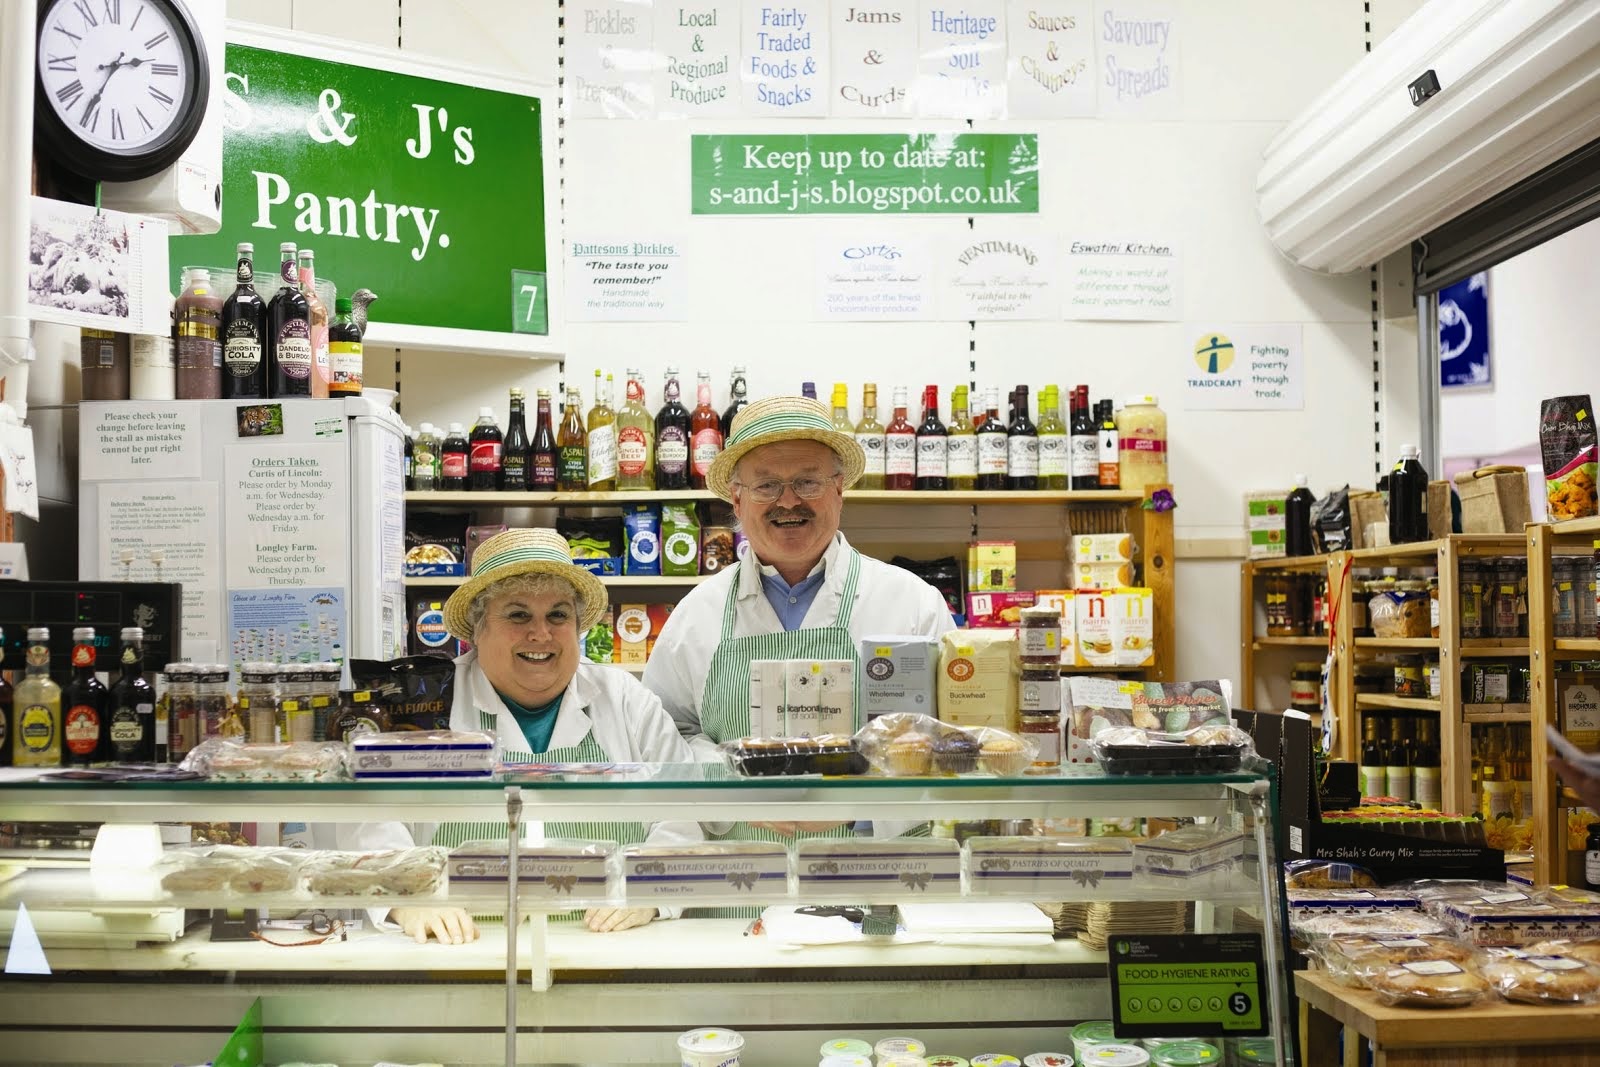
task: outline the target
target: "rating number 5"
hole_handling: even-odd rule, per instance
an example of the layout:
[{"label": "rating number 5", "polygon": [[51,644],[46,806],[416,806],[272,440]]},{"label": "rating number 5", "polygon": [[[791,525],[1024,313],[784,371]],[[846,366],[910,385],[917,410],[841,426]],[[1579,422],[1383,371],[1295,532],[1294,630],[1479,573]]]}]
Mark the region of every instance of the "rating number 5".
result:
[{"label": "rating number 5", "polygon": [[520,292],[529,296],[525,318],[525,322],[532,322],[534,309],[537,303],[538,286],[533,284],[525,284],[521,286]]},{"label": "rating number 5", "polygon": [[1246,993],[1236,992],[1229,997],[1229,1011],[1238,1016],[1248,1015],[1252,1005],[1251,999]]}]

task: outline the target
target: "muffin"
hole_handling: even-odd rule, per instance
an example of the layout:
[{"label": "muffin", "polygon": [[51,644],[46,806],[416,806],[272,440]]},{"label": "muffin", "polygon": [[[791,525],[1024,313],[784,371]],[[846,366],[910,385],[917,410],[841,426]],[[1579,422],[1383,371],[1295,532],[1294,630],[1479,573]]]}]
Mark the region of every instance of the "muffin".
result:
[{"label": "muffin", "polygon": [[940,736],[933,744],[933,764],[936,771],[949,774],[969,773],[975,769],[980,749],[978,741],[967,733],[953,729]]},{"label": "muffin", "polygon": [[907,733],[889,743],[885,751],[888,764],[888,774],[895,776],[926,776],[931,770],[933,750],[933,741],[924,734]]},{"label": "muffin", "polygon": [[1021,774],[1032,762],[1021,742],[1011,737],[995,737],[987,740],[982,744],[980,751],[980,760],[982,768],[988,773],[1007,777]]}]

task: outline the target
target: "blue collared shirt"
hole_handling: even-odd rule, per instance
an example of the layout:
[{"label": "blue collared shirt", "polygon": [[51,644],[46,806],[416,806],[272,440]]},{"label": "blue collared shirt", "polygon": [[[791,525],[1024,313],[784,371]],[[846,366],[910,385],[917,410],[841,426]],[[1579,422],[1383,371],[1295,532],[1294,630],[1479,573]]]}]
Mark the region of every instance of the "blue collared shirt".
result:
[{"label": "blue collared shirt", "polygon": [[502,694],[497,693],[520,725],[532,753],[541,754],[548,751],[557,719],[557,714],[564,695],[564,691],[552,701],[538,708],[526,708]]},{"label": "blue collared shirt", "polygon": [[799,629],[826,578],[825,566],[819,561],[817,567],[800,582],[791,587],[775,569],[762,567],[761,580],[764,594],[776,613],[786,633]]}]

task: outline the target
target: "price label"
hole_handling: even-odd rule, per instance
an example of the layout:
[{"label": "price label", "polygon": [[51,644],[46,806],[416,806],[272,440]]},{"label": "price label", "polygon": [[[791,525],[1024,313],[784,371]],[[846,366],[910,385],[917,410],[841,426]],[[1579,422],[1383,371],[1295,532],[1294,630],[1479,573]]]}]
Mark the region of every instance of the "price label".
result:
[{"label": "price label", "polygon": [[1118,1037],[1268,1036],[1266,978],[1260,934],[1219,934],[1215,935],[1158,935],[1115,938],[1109,943],[1114,1029]]}]

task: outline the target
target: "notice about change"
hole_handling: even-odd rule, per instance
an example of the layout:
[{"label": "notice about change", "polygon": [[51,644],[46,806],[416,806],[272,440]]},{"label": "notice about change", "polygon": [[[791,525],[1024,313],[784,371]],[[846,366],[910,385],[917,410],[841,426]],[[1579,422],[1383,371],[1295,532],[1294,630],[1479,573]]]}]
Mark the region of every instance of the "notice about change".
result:
[{"label": "notice about change", "polygon": [[691,142],[692,212],[701,215],[982,214],[1031,214],[1039,211],[1037,134],[958,134],[952,135],[804,134],[800,135],[694,135]]}]

